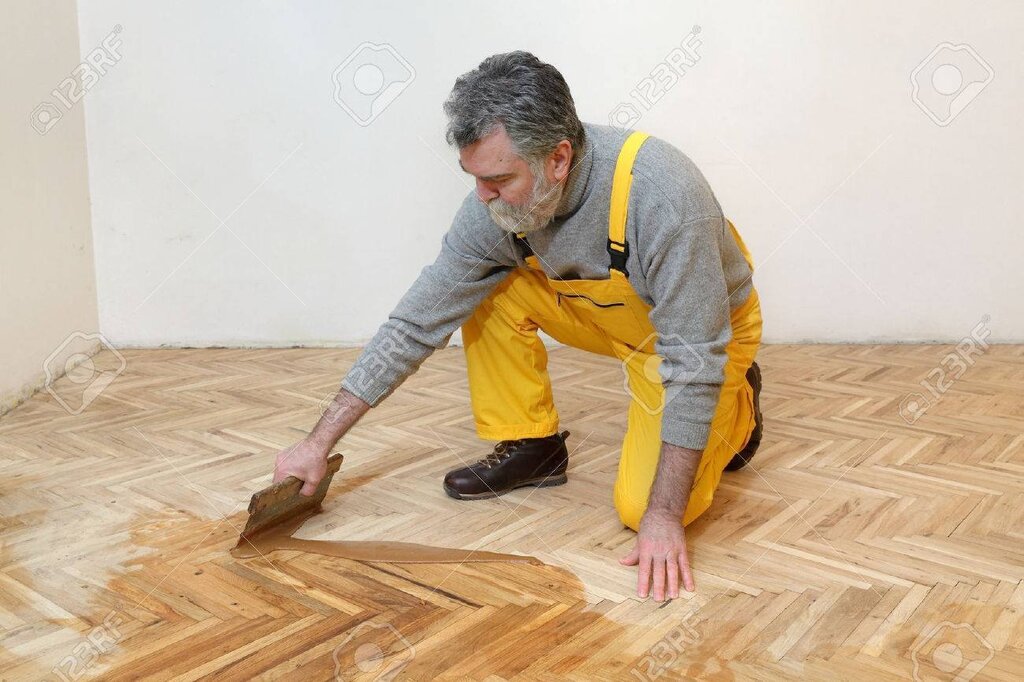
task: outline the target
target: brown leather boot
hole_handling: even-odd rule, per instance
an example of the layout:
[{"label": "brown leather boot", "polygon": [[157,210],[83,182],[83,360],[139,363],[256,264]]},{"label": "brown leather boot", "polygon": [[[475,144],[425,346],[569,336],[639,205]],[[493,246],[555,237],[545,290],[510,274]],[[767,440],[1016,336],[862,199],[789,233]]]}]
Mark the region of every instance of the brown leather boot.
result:
[{"label": "brown leather boot", "polygon": [[745,466],[757,451],[763,435],[763,420],[760,408],[759,398],[762,386],[760,367],[754,361],[746,373],[747,380],[754,390],[754,405],[755,425],[748,442],[744,448],[732,458],[725,468],[728,471],[735,471]]},{"label": "brown leather boot", "polygon": [[451,471],[444,477],[444,490],[451,497],[457,499],[480,499],[498,496],[524,486],[548,487],[567,483],[568,453],[564,442],[570,431],[564,431],[547,437],[504,440],[497,443],[491,453],[472,465]]}]

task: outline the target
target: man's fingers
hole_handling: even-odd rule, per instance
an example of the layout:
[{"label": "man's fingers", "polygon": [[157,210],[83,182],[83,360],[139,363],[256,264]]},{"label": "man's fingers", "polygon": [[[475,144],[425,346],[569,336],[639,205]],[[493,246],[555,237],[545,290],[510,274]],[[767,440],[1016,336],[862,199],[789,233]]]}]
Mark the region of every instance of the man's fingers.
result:
[{"label": "man's fingers", "polygon": [[304,482],[300,490],[300,494],[306,496],[312,495],[315,491],[319,481],[312,481],[310,474],[286,469],[275,469],[272,483],[278,483],[290,477],[296,478]]},{"label": "man's fingers", "polygon": [[665,596],[666,570],[666,562],[664,557],[659,556],[652,559],[652,566],[654,583],[653,590],[653,596],[656,601],[663,601]]},{"label": "man's fingers", "polygon": [[691,592],[695,591],[695,585],[693,575],[690,567],[686,550],[684,548],[679,555],[679,563],[682,573],[684,587],[687,591]]},{"label": "man's fingers", "polygon": [[641,599],[647,597],[648,593],[652,567],[651,566],[652,559],[648,553],[641,551],[639,558],[639,566],[637,594]]},{"label": "man's fingers", "polygon": [[671,559],[666,562],[667,581],[669,598],[674,599],[679,597],[679,579],[680,567],[678,561]]},{"label": "man's fingers", "polygon": [[634,546],[633,550],[630,551],[626,556],[619,559],[621,564],[629,566],[636,565],[638,561],[639,551],[638,547]]}]

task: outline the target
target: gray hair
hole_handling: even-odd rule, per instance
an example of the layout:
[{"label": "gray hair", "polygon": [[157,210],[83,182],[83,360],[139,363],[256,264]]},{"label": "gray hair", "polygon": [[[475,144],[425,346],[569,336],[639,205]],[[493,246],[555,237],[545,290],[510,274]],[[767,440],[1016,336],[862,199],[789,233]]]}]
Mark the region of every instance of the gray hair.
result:
[{"label": "gray hair", "polygon": [[528,161],[536,161],[545,157],[564,139],[570,142],[575,153],[581,148],[585,137],[583,126],[578,117],[568,84],[557,69],[523,50],[489,56],[474,70],[460,75],[443,107],[449,119],[446,135],[447,142],[462,148],[477,141],[503,124],[518,154]]}]

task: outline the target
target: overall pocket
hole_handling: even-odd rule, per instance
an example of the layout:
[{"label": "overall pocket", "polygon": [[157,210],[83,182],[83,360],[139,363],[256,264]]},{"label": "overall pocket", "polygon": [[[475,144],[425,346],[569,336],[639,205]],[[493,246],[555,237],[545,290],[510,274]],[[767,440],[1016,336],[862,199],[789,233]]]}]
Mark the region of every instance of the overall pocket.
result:
[{"label": "overall pocket", "polygon": [[580,291],[576,292],[556,291],[556,304],[580,324],[595,328],[610,338],[633,347],[645,346],[654,330],[647,319],[640,320],[632,302],[628,302],[620,295],[609,295],[605,292],[597,293]]}]

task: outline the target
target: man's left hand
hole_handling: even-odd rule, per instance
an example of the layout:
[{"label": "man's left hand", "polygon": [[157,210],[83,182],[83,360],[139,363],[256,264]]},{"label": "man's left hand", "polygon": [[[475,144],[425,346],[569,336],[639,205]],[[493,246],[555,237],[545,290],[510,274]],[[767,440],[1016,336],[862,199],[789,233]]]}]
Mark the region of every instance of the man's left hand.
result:
[{"label": "man's left hand", "polygon": [[679,579],[681,574],[683,585],[687,591],[694,592],[695,586],[688,559],[683,526],[680,518],[668,512],[649,508],[642,518],[635,547],[627,556],[620,559],[621,565],[639,565],[637,592],[638,598],[646,598],[649,592],[650,582],[653,576],[653,596],[656,601],[662,601],[665,596],[665,588],[667,584],[670,598],[677,598],[679,594]]}]

